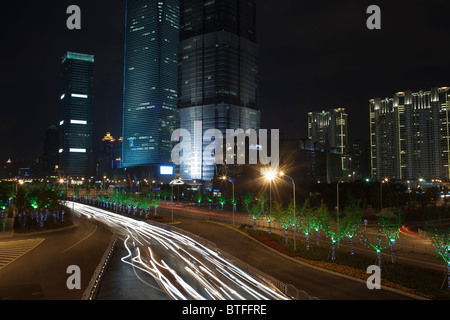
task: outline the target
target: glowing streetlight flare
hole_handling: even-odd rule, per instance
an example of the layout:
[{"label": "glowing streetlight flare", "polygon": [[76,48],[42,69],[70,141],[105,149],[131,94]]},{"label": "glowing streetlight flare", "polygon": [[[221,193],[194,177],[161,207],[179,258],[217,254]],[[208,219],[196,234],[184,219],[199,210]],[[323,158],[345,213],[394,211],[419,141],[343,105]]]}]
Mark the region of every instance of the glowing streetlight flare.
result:
[{"label": "glowing streetlight flare", "polygon": [[276,177],[276,172],[272,171],[267,171],[265,174],[265,179],[269,181],[273,181]]}]

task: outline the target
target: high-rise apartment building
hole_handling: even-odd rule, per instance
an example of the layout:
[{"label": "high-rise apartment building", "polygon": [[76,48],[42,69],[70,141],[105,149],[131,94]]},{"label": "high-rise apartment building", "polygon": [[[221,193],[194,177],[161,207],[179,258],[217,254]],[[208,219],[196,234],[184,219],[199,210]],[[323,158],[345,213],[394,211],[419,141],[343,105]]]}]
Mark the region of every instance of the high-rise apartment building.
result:
[{"label": "high-rise apartment building", "polygon": [[[209,129],[218,129],[226,137],[226,129],[260,129],[260,112],[258,108],[258,48],[256,38],[256,1],[217,0],[215,1],[187,0],[181,2],[179,58],[179,91],[177,117],[177,128],[187,129],[194,137],[194,124],[197,120],[203,125],[198,133],[202,136]],[[203,161],[202,152],[211,142],[205,142],[198,144],[193,140],[191,147],[192,152],[191,161],[180,165],[180,174],[183,179],[190,180],[198,180],[208,183],[214,178],[215,170],[215,165],[208,164]]]},{"label": "high-rise apartment building", "polygon": [[308,138],[312,140],[314,143],[318,143],[325,147],[332,149],[336,149],[338,153],[343,155],[347,151],[348,143],[348,116],[344,108],[339,108],[335,109],[332,109],[328,111],[314,112],[308,112]]},{"label": "high-rise apartment building", "polygon": [[170,162],[171,146],[171,134],[174,128],[177,103],[177,96],[179,21],[179,0],[161,0],[157,1],[135,0],[127,0],[126,10],[125,55],[123,101],[123,167],[141,167],[157,168],[158,165]]},{"label": "high-rise apartment building", "polygon": [[94,171],[93,150],[93,115],[94,93],[94,56],[92,55],[71,52],[67,52],[62,58],[61,67],[61,81],[59,139],[60,143],[59,152],[59,167],[63,176],[80,177],[88,176],[92,175]]},{"label": "high-rise apartment building", "polygon": [[371,99],[369,103],[370,113],[370,142],[371,176],[375,179],[391,178],[396,179],[450,179],[449,166],[450,162],[449,153],[450,149],[449,100],[450,88],[442,87],[424,91],[414,92],[410,91],[398,92],[391,98],[380,99],[380,98]]}]

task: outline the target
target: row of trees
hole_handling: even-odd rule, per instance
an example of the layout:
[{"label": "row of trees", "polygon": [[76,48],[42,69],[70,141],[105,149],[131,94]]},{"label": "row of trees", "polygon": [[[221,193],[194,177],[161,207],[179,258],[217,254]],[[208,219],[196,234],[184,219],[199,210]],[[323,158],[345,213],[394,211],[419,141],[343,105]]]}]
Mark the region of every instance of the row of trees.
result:
[{"label": "row of trees", "polygon": [[316,234],[316,244],[320,246],[320,236],[323,235],[329,238],[332,246],[331,251],[331,259],[336,260],[336,247],[343,239],[348,238],[350,243],[350,251],[353,256],[354,252],[354,239],[357,234],[363,236],[365,241],[370,247],[374,249],[378,256],[378,262],[381,267],[381,251],[386,247],[384,237],[391,249],[392,262],[395,262],[395,258],[394,245],[398,237],[400,228],[404,220],[404,216],[400,210],[396,211],[389,209],[385,209],[380,212],[378,219],[378,232],[377,236],[366,234],[362,230],[364,212],[359,202],[354,200],[349,203],[344,209],[343,213],[339,215],[335,212],[331,212],[323,202],[318,206],[314,207],[309,204],[308,200],[295,208],[292,202],[286,205],[275,201],[271,207],[266,196],[262,195],[256,198],[248,207],[248,211],[254,222],[253,227],[256,231],[256,221],[262,216],[267,221],[269,228],[269,235],[272,231],[272,226],[274,222],[285,231],[285,243],[288,244],[288,233],[289,229],[301,233],[305,236],[306,249],[311,250],[310,239],[311,235]]},{"label": "row of trees", "polygon": [[[349,239],[351,256],[355,254],[354,240],[358,234],[367,248],[372,248],[376,255],[378,267],[382,268],[382,258],[381,254],[385,249],[390,248],[391,263],[396,263],[396,256],[394,246],[399,237],[401,228],[405,220],[405,215],[401,209],[386,208],[380,211],[375,222],[376,228],[370,228],[368,232],[364,226],[364,212],[359,201],[351,200],[340,215],[330,211],[323,201],[319,206],[311,206],[307,200],[294,208],[292,201],[286,205],[276,201],[271,207],[266,196],[261,195],[249,204],[248,211],[254,222],[253,227],[256,231],[256,222],[262,215],[268,223],[270,233],[274,223],[284,230],[285,238],[284,243],[288,244],[289,240],[288,233],[289,229],[304,235],[305,239],[306,250],[311,250],[310,238],[315,232],[316,238],[316,244],[320,246],[320,236],[323,235],[330,239],[331,245],[330,256],[333,261],[337,259],[336,252],[337,245],[344,239]],[[445,263],[447,268],[447,283],[450,290],[450,224],[447,219],[426,220],[423,226],[423,231],[430,240],[436,251]]]},{"label": "row of trees", "polygon": [[4,182],[0,184],[0,206],[2,218],[13,217],[13,212],[17,213],[14,223],[14,228],[33,226],[43,227],[60,222],[64,222],[65,213],[64,208],[61,202],[62,196],[58,189],[50,185],[25,185],[6,183]]},{"label": "row of trees", "polygon": [[119,213],[126,213],[134,215],[145,216],[145,219],[149,217],[152,208],[154,208],[154,215],[157,216],[157,210],[163,201],[160,193],[152,193],[140,194],[120,192],[116,192],[112,195],[107,196],[103,195],[96,197],[75,197],[75,200],[88,204],[95,205],[108,209],[114,210]]}]

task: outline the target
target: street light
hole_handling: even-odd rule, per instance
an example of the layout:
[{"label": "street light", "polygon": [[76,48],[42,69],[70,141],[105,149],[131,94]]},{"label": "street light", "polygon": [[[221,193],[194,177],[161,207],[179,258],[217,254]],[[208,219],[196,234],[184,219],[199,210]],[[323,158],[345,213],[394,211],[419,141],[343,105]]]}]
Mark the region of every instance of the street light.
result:
[{"label": "street light", "polygon": [[380,208],[383,209],[382,194],[383,185],[386,181],[386,183],[389,181],[388,178],[385,178],[385,179],[381,181],[380,186]]},{"label": "street light", "polygon": [[291,180],[291,181],[293,185],[293,207],[294,223],[294,233],[293,237],[294,245],[294,253],[296,249],[296,202],[295,193],[296,195],[295,187],[295,183],[294,179],[287,175],[283,172],[278,173],[282,176],[284,176]]},{"label": "street light", "polygon": [[270,214],[271,212],[272,205],[271,196],[271,186],[272,182],[276,177],[276,171],[275,171],[267,170],[264,175],[266,180],[269,181],[269,200]]},{"label": "street light", "polygon": [[234,224],[235,218],[234,219],[235,214],[235,206],[234,201],[235,203],[234,188],[234,182],[230,179],[231,180],[227,180],[227,178],[226,176],[222,176],[221,178],[222,180],[231,182],[232,184],[232,204],[233,210],[232,223],[233,227],[235,223]]},{"label": "street light", "polygon": [[340,210],[339,205],[339,184],[344,182],[343,180],[339,180],[337,184],[337,215],[338,225],[339,223]]}]

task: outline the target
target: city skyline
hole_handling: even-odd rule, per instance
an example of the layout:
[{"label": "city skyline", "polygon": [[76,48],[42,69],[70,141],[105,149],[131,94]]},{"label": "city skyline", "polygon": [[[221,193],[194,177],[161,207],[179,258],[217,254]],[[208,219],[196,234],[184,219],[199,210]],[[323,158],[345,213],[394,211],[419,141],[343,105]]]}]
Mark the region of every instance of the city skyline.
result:
[{"label": "city skyline", "polygon": [[[3,25],[0,133],[0,300],[128,300],[155,301],[158,309],[168,309],[167,316],[269,317],[303,313],[304,301],[450,300],[450,78],[447,71],[450,2],[442,0],[351,1],[245,0],[78,0],[76,4],[64,0],[41,3],[6,2],[0,21]],[[293,304],[272,306],[271,300],[303,300],[301,305]],[[208,301],[209,306],[197,307],[196,300]],[[308,310],[319,311],[315,302]],[[222,300],[217,308],[213,301]]]},{"label": "city skyline", "polygon": [[[294,1],[258,1],[258,43],[260,47],[260,92],[261,128],[295,129],[305,136],[307,111],[335,108],[344,105],[349,115],[349,141],[356,139],[369,140],[368,101],[375,96],[388,96],[393,92],[447,85],[449,81],[438,67],[443,59],[448,45],[442,40],[449,31],[444,25],[444,11],[450,5],[436,0],[437,7],[402,1],[395,4],[380,2],[382,13],[382,30],[370,31],[366,26],[368,2],[320,5],[316,4],[299,4]],[[13,44],[14,50],[2,52],[2,60],[9,63],[4,67],[4,78],[10,80],[3,87],[4,104],[16,104],[16,108],[3,108],[4,114],[1,120],[1,132],[6,138],[2,139],[0,159],[5,162],[8,158],[30,160],[35,159],[42,153],[45,130],[57,121],[58,85],[58,57],[68,50],[96,55],[96,99],[94,141],[98,144],[105,132],[110,131],[118,135],[122,121],[121,114],[123,75],[123,51],[125,16],[125,1],[108,4],[110,10],[106,13],[101,5],[80,1],[82,16],[82,30],[70,30],[65,27],[67,3],[56,3],[42,7],[37,4],[30,4],[30,11],[19,18],[21,27],[4,34],[5,40]],[[33,105],[16,98],[26,86],[34,101]],[[426,43],[433,43],[433,49],[415,47],[413,40],[426,39]],[[32,70],[27,58],[31,54],[37,63]],[[401,44],[402,50],[380,50],[380,49]],[[7,4],[9,11],[20,9],[14,4]],[[280,104],[285,112],[280,115]],[[9,21],[5,16],[3,23]]]}]

